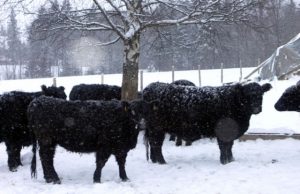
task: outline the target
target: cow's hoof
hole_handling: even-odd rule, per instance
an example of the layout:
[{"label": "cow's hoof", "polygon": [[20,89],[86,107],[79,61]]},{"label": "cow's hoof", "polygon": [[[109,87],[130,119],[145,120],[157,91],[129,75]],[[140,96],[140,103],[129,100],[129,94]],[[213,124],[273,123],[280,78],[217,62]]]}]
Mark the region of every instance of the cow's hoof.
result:
[{"label": "cow's hoof", "polygon": [[57,179],[49,178],[45,180],[47,181],[45,182],[50,183],[57,184],[61,184],[61,183],[60,179]]},{"label": "cow's hoof", "polygon": [[171,135],[169,141],[175,141],[175,136]]},{"label": "cow's hoof", "polygon": [[185,145],[187,146],[191,146],[192,144],[192,142],[188,141],[187,140]]},{"label": "cow's hoof", "polygon": [[182,142],[180,141],[181,142],[176,142],[176,146],[182,146]]},{"label": "cow's hoof", "polygon": [[124,182],[130,181],[131,180],[127,177],[125,178],[120,179]]},{"label": "cow's hoof", "polygon": [[9,170],[12,172],[17,172],[18,166],[14,167],[9,167]]},{"label": "cow's hoof", "polygon": [[153,163],[157,163],[157,159],[155,157],[151,156],[150,157],[150,158],[152,162]]},{"label": "cow's hoof", "polygon": [[234,161],[234,158],[228,158],[226,159],[221,159],[221,164],[225,165],[226,164],[230,163],[230,162]]},{"label": "cow's hoof", "polygon": [[161,164],[166,164],[166,162],[163,158],[162,160],[159,160],[158,163]]}]

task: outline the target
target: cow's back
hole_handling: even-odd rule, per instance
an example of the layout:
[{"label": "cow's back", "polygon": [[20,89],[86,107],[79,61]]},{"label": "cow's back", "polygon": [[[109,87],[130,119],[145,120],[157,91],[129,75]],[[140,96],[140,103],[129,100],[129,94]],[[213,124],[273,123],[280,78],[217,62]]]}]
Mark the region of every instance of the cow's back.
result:
[{"label": "cow's back", "polygon": [[73,87],[70,93],[69,98],[71,100],[108,100],[115,99],[120,100],[121,98],[121,88],[118,86],[114,86],[103,84],[81,84]]}]

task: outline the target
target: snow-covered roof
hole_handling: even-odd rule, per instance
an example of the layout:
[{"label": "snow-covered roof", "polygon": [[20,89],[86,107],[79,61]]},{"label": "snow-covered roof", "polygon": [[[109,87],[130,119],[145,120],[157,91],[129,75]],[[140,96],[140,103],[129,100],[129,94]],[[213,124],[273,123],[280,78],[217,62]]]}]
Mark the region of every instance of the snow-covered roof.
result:
[{"label": "snow-covered roof", "polygon": [[260,77],[263,79],[273,79],[274,77],[283,78],[284,78],[289,75],[295,71],[300,69],[300,32],[298,35],[293,38],[287,43],[277,48],[273,54],[260,65],[262,68],[260,73]]}]

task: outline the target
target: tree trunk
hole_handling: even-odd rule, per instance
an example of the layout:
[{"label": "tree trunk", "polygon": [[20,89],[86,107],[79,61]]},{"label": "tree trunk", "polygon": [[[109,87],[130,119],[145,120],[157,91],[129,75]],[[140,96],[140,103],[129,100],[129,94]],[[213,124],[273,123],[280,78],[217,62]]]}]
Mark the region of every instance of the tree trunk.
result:
[{"label": "tree trunk", "polygon": [[122,97],[121,95],[122,100],[132,100],[137,98],[138,84],[138,72],[139,66],[138,68],[139,63],[140,47],[140,35],[141,34],[137,33],[129,39],[124,40],[124,57],[123,69],[122,90]]}]

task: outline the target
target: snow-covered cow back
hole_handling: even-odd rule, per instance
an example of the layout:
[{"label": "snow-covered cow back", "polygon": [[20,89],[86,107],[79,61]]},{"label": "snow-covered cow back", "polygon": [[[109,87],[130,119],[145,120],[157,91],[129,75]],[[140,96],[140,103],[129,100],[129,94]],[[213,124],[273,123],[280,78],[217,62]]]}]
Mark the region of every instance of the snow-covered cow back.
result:
[{"label": "snow-covered cow back", "polygon": [[117,86],[108,85],[104,84],[82,84],[78,85],[74,85],[69,95],[69,99],[72,100],[108,100],[115,99],[120,100],[121,98],[121,87]]}]

